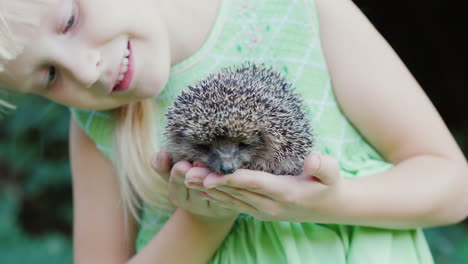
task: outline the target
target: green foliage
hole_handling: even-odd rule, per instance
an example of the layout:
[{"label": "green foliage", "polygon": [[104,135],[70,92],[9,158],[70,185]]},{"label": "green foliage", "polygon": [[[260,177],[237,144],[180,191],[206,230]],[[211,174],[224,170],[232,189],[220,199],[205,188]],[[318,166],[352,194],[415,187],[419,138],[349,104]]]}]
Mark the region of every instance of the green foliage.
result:
[{"label": "green foliage", "polygon": [[[0,121],[0,262],[5,264],[28,263],[72,263],[71,228],[72,214],[70,173],[67,142],[69,115],[67,109],[36,97],[17,98],[18,110],[12,113]],[[427,229],[426,233],[436,264],[460,264],[468,262],[468,226],[460,224],[455,226]],[[454,132],[459,143],[466,148],[468,139],[466,134]]]},{"label": "green foliage", "polygon": [[37,97],[25,97],[15,98],[15,103],[19,108],[0,120],[0,262],[9,264],[22,263],[72,263],[71,230],[72,215],[70,169],[68,159],[68,145],[67,141],[69,116],[68,109]]},{"label": "green foliage", "polygon": [[59,264],[72,263],[72,248],[70,239],[63,235],[56,233],[49,233],[33,238],[24,232],[16,222],[17,215],[20,208],[19,202],[15,195],[11,193],[3,192],[0,196],[0,258],[1,262],[6,264],[35,263],[47,263],[51,264],[55,263]]},{"label": "green foliage", "polygon": [[431,249],[436,264],[463,264],[468,262],[468,226],[461,224],[443,227],[433,228],[425,230],[425,233]]}]

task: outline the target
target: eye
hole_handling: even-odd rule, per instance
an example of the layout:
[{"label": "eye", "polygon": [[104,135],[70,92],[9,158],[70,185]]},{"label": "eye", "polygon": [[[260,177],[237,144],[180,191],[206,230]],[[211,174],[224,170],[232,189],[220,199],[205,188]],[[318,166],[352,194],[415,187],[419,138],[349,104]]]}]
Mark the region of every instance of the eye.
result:
[{"label": "eye", "polygon": [[73,13],[72,15],[69,20],[68,20],[64,29],[64,33],[65,33],[74,25],[75,21],[75,16]]},{"label": "eye", "polygon": [[210,146],[206,144],[198,144],[194,146],[196,147],[195,148],[201,151],[205,151],[206,152],[210,150]]},{"label": "eye", "polygon": [[246,143],[242,142],[240,142],[239,144],[238,142],[238,147],[242,149],[244,149],[250,147],[250,145]]},{"label": "eye", "polygon": [[67,33],[76,23],[77,17],[78,9],[76,6],[75,0],[74,2],[73,0],[71,13],[69,17],[69,18],[66,23],[63,30],[63,33]]},{"label": "eye", "polygon": [[49,66],[48,72],[47,83],[47,87],[48,87],[52,86],[55,81],[57,78],[57,72],[55,67],[51,66],[50,68]]}]

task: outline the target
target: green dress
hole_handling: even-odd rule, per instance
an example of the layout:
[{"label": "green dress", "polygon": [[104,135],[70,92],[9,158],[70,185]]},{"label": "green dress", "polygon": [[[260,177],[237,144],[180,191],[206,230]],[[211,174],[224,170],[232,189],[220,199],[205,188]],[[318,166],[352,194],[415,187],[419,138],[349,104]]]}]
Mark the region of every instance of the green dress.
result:
[{"label": "green dress", "polygon": [[[155,100],[162,111],[158,115],[157,125],[160,136],[165,124],[164,112],[173,102],[179,91],[226,66],[239,65],[247,61],[273,66],[284,74],[303,97],[310,115],[316,138],[317,152],[331,155],[338,160],[344,177],[362,177],[392,168],[363,138],[343,114],[335,98],[320,42],[318,20],[313,1],[309,0],[224,0],[216,22],[208,39],[197,53],[172,68],[170,80],[164,90]],[[429,248],[421,230],[391,230],[354,226],[309,223],[265,222],[243,215],[238,218],[229,234],[210,262],[214,264],[238,264],[249,263],[272,264],[328,264],[388,264],[393,263],[416,264],[433,264]],[[110,111],[88,111],[72,109],[73,114],[82,128],[86,131],[105,155],[112,159],[112,120]],[[141,250],[161,228],[171,215],[163,210],[147,207],[144,211],[136,243],[137,250]]]}]

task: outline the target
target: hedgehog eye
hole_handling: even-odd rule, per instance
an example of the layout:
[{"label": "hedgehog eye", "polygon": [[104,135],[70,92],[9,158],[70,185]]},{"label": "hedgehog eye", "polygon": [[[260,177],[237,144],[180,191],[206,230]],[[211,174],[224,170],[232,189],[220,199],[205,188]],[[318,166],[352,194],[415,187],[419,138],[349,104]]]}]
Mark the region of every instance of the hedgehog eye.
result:
[{"label": "hedgehog eye", "polygon": [[205,152],[209,151],[210,148],[209,145],[205,144],[197,144],[196,143],[195,148],[201,151],[205,151]]},{"label": "hedgehog eye", "polygon": [[239,148],[244,149],[250,147],[250,145],[246,143],[240,142],[238,145]]}]

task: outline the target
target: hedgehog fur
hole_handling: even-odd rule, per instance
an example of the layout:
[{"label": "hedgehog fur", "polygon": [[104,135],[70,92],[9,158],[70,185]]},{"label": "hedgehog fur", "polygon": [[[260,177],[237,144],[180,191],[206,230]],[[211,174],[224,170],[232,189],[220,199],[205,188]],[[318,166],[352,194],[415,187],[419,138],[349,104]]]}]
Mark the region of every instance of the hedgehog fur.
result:
[{"label": "hedgehog fur", "polygon": [[246,63],[240,66],[221,69],[219,73],[210,75],[182,92],[168,110],[165,132],[167,139],[167,149],[174,163],[181,160],[196,161],[202,161],[213,171],[223,174],[229,174],[240,168],[264,171],[278,175],[298,175],[302,172],[304,159],[313,149],[313,137],[310,123],[301,100],[283,76],[272,68],[251,63]]}]

